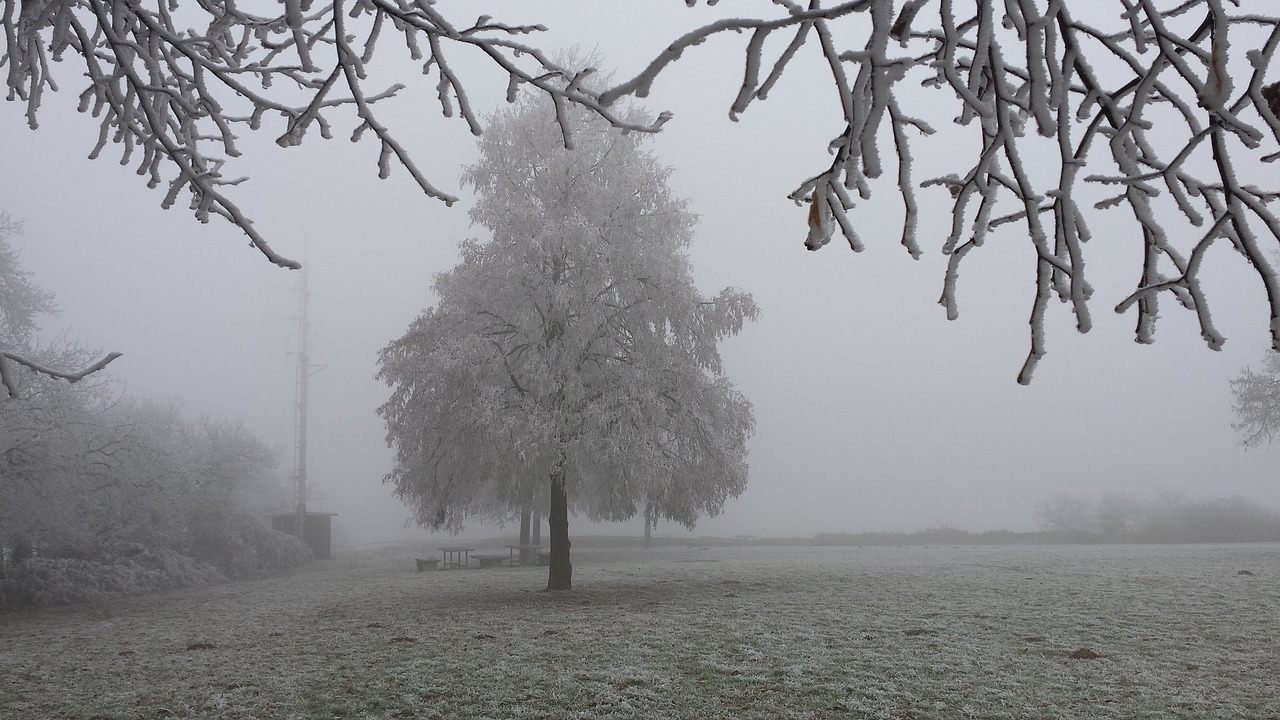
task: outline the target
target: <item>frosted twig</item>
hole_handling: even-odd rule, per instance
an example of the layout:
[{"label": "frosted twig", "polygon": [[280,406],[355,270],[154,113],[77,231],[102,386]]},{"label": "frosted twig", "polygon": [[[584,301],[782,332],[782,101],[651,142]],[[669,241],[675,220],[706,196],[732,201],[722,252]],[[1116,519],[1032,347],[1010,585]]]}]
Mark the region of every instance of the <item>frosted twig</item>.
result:
[{"label": "frosted twig", "polygon": [[4,385],[10,398],[18,397],[18,388],[16,380],[12,374],[11,363],[21,365],[35,372],[53,378],[66,380],[70,383],[76,383],[88,376],[103,369],[122,354],[118,352],[112,352],[93,364],[80,370],[72,372],[58,370],[30,359],[20,354],[8,351],[0,351],[0,384]]},{"label": "frosted twig", "polygon": [[[457,198],[434,187],[379,116],[379,103],[397,96],[399,85],[365,92],[379,44],[397,38],[431,78],[442,114],[459,114],[473,133],[481,130],[451,52],[474,49],[500,73],[512,101],[522,86],[548,97],[564,117],[578,105],[626,132],[657,132],[671,115],[643,122],[616,106],[626,96],[644,97],[691,49],[713,38],[741,37],[742,63],[728,113],[739,118],[806,63],[828,76],[838,119],[827,138],[831,157],[812,169],[787,197],[813,209],[805,240],[811,250],[823,246],[838,227],[854,250],[864,246],[850,215],[855,200],[866,204],[896,161],[894,190],[903,199],[902,244],[915,257],[922,252],[915,225],[926,209],[915,193],[922,187],[946,187],[953,219],[940,249],[950,256],[941,301],[955,317],[958,264],[996,232],[1032,242],[1038,259],[1033,324],[1044,321],[1043,289],[1068,302],[1081,332],[1090,328],[1084,243],[1090,234],[1079,207],[1122,208],[1127,216],[1112,233],[1141,245],[1135,292],[1183,276],[1205,256],[1196,238],[1208,224],[1248,257],[1273,303],[1273,334],[1280,347],[1280,289],[1262,257],[1280,237],[1268,205],[1277,189],[1250,187],[1280,155],[1280,83],[1273,65],[1280,42],[1280,17],[1263,0],[1187,0],[1162,9],[1158,0],[1118,0],[1089,8],[1087,21],[1074,17],[1066,0],[871,0],[775,2],[771,16],[719,19],[679,34],[628,80],[599,92],[550,59],[534,42],[543,25],[506,23],[487,17],[457,26],[430,0],[286,1],[262,16],[219,1],[183,7],[183,23],[204,23],[197,30],[178,26],[170,0],[5,0],[0,7],[5,77],[9,98],[23,103],[32,128],[45,92],[57,88],[50,68],[60,59],[82,66],[81,110],[100,118],[95,158],[112,142],[152,188],[165,185],[165,207],[187,192],[197,219],[218,215],[239,226],[273,263],[296,265],[272,253],[247,217],[223,195],[235,182],[228,163],[239,155],[235,136],[279,116],[281,144],[299,144],[313,122],[326,138],[341,111],[355,114],[353,140],[372,130],[382,176],[396,163],[408,170],[425,194],[450,202]],[[969,137],[971,155],[948,167],[914,187],[911,124],[922,132],[950,119]],[[1136,311],[1135,339],[1150,343],[1158,316],[1157,293],[1139,293],[1125,307]],[[1202,333],[1212,337],[1200,289],[1182,283],[1168,288],[1201,319]],[[1031,172],[1033,145],[1056,138],[1058,152],[1035,160],[1059,164]],[[1111,184],[1122,191],[1106,200],[1082,194],[1090,187]],[[1043,349],[1043,334],[1034,330],[1028,372]],[[893,138],[893,153],[881,153],[885,138]]]}]

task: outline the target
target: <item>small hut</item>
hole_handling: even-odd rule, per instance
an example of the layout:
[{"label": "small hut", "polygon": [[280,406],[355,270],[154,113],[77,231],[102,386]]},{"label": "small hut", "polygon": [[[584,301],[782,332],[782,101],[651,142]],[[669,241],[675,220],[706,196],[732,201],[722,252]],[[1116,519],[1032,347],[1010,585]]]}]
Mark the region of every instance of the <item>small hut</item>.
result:
[{"label": "small hut", "polygon": [[[331,558],[331,532],[332,518],[338,513],[307,512],[305,516],[302,539],[310,549],[317,560],[326,560]],[[288,534],[297,536],[295,513],[271,515],[271,524],[273,529]]]}]

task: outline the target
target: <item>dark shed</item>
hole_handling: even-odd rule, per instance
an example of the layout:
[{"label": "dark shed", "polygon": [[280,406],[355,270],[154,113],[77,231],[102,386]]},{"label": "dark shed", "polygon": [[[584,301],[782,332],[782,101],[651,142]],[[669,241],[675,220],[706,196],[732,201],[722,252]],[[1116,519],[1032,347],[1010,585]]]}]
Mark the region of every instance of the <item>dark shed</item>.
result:
[{"label": "dark shed", "polygon": [[[307,512],[305,516],[302,540],[311,550],[315,558],[319,560],[331,559],[331,531],[332,519],[337,513]],[[272,529],[296,536],[295,527],[296,522],[294,513],[272,515],[271,520]]]}]

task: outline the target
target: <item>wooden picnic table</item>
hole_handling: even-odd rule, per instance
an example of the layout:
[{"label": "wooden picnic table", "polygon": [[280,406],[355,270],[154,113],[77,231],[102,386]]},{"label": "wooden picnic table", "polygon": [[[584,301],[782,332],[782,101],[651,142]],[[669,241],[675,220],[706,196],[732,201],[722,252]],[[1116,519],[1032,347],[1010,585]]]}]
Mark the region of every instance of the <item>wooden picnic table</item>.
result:
[{"label": "wooden picnic table", "polygon": [[462,546],[450,546],[437,548],[443,553],[443,562],[442,566],[445,570],[451,567],[458,568],[465,568],[469,563],[469,554],[474,548]]},{"label": "wooden picnic table", "polygon": [[504,546],[509,549],[510,556],[509,561],[513,566],[516,562],[516,554],[518,551],[520,563],[524,563],[526,557],[535,555],[538,551],[543,549],[543,546],[539,544],[512,544]]}]

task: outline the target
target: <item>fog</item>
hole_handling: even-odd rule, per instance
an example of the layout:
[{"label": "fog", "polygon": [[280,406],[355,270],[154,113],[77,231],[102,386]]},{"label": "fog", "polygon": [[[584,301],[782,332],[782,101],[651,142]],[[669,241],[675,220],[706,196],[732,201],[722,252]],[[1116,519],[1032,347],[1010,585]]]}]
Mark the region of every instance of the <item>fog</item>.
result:
[{"label": "fog", "polygon": [[[1227,343],[1220,353],[1205,348],[1194,317],[1167,300],[1153,347],[1132,342],[1133,317],[1110,310],[1132,290],[1138,241],[1120,211],[1096,211],[1088,257],[1095,329],[1080,336],[1066,306],[1051,308],[1047,354],[1028,388],[1014,382],[1030,343],[1027,319],[1034,294],[1034,256],[1016,234],[1000,233],[968,259],[959,282],[960,320],[949,323],[938,303],[945,261],[939,250],[949,220],[943,191],[922,189],[921,241],[926,255],[917,262],[898,244],[901,205],[887,184],[855,215],[868,249],[855,255],[839,240],[816,254],[803,249],[805,212],[785,196],[825,160],[825,141],[838,130],[835,102],[823,77],[792,72],[773,95],[732,124],[726,114],[741,80],[741,38],[725,38],[691,51],[643,104],[676,114],[651,147],[674,171],[672,186],[702,217],[691,258],[704,293],[732,284],[754,294],[764,316],[724,345],[725,372],[754,403],[758,430],[750,445],[751,485],[717,517],[701,520],[694,535],[800,535],[946,527],[1033,530],[1036,506],[1056,493],[1241,497],[1280,508],[1275,449],[1243,450],[1233,429],[1228,379],[1266,352],[1268,311],[1243,259],[1220,243],[1206,256],[1205,290]],[[242,418],[290,462],[295,398],[296,286],[300,274],[273,267],[227,222],[199,225],[185,209],[160,210],[161,197],[107,150],[99,161],[86,160],[98,133],[94,119],[74,112],[75,95],[66,91],[47,96],[38,132],[27,130],[20,103],[4,105],[0,207],[27,224],[14,243],[38,284],[56,294],[62,313],[46,322],[48,335],[123,354],[108,370],[123,395],[181,399],[190,414]],[[422,536],[382,479],[392,463],[375,410],[388,393],[374,378],[376,354],[432,302],[431,277],[455,264],[457,242],[480,233],[468,223],[469,189],[457,186],[458,169],[478,156],[464,123],[439,117],[432,80],[385,107],[388,121],[435,184],[464,198],[452,208],[423,196],[403,170],[377,180],[377,146],[310,137],[302,147],[282,151],[270,131],[240,142],[245,155],[228,174],[252,177],[229,193],[279,252],[307,263],[311,288],[312,362],[323,365],[310,383],[309,509],[336,512],[335,545],[373,543]],[[602,64],[628,77],[706,10],[642,3],[597,3],[594,16],[575,15],[555,3],[484,3],[509,22],[540,21],[552,28],[539,45],[597,47]],[[506,85],[475,56],[455,59],[477,110],[497,108]],[[570,533],[640,533],[641,521],[592,527],[579,517]],[[386,62],[377,78],[412,69]],[[334,134],[344,139],[354,124],[347,117]],[[492,535],[495,529],[476,524],[466,533]],[[663,524],[657,534],[683,534],[683,528]]]}]

